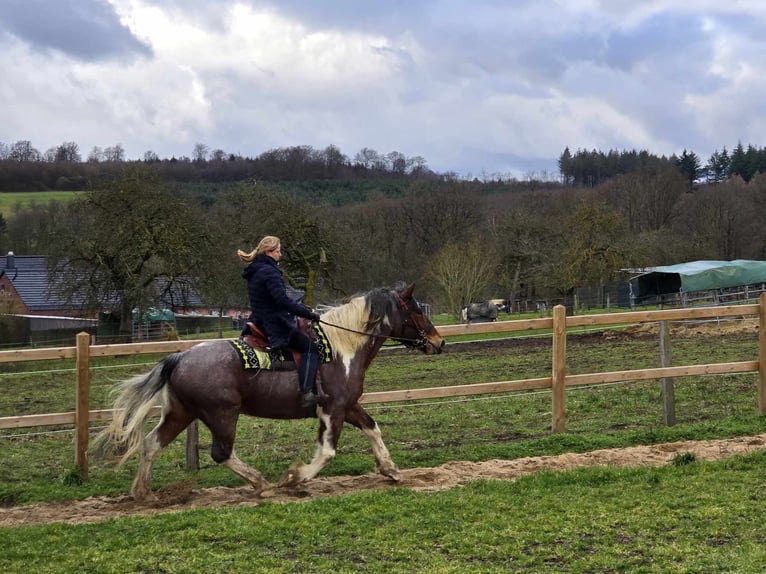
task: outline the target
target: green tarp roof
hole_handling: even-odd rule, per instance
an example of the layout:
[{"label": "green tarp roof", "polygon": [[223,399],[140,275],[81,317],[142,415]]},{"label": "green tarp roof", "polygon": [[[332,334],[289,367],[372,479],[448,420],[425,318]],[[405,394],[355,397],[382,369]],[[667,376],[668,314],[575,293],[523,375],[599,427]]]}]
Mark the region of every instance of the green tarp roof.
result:
[{"label": "green tarp roof", "polygon": [[686,293],[695,291],[710,290],[748,285],[766,282],[766,261],[748,260],[716,261],[702,260],[666,266],[654,267],[633,279],[634,287],[634,295],[639,298],[650,296],[682,292]]}]

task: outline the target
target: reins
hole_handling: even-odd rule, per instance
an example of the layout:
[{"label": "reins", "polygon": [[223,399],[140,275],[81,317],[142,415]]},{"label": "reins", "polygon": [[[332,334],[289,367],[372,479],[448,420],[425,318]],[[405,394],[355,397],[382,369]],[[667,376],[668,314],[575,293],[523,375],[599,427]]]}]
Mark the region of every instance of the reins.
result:
[{"label": "reins", "polygon": [[318,321],[321,324],[349,332],[373,338],[392,339],[404,345],[406,341],[415,344],[422,343],[424,339],[401,338],[393,337],[389,335],[383,335],[361,331],[328,322],[322,319]]},{"label": "reins", "polygon": [[[407,347],[413,348],[415,347],[424,349],[429,345],[435,348],[435,346],[428,338],[428,332],[434,328],[431,324],[429,331],[418,328],[411,320],[410,316],[403,316],[403,323],[413,328],[418,332],[419,338],[396,337],[389,335],[381,335],[374,333],[364,332],[328,322],[320,318],[318,322],[328,326],[349,332],[365,336],[370,338],[391,339]],[[396,298],[401,309],[407,311],[407,303],[395,292],[391,292]]]}]

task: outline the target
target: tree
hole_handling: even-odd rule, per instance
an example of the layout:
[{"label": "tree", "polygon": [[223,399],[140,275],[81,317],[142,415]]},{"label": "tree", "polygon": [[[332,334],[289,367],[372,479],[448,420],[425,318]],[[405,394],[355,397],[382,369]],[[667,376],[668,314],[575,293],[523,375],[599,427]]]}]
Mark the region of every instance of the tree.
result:
[{"label": "tree", "polygon": [[705,172],[709,183],[719,183],[725,180],[729,172],[730,160],[728,152],[725,145],[720,153],[716,149],[709,159],[705,167]]},{"label": "tree", "polygon": [[572,155],[568,147],[565,148],[558,161],[559,170],[564,184],[567,185],[572,185],[576,179],[573,174]]},{"label": "tree", "polygon": [[100,162],[104,160],[104,152],[100,146],[94,146],[88,154],[87,161],[91,163],[96,163]]},{"label": "tree", "polygon": [[151,150],[148,150],[144,153],[143,160],[146,163],[155,163],[160,161],[159,157],[155,152]]},{"label": "tree", "polygon": [[74,142],[64,142],[56,148],[55,157],[55,161],[75,163],[81,162],[81,155],[79,151],[79,146]]},{"label": "tree", "polygon": [[487,294],[487,288],[492,284],[497,266],[494,254],[486,244],[476,239],[466,242],[451,242],[444,246],[427,264],[426,273],[446,302],[446,306],[450,313],[457,315],[466,304],[486,298]]},{"label": "tree", "polygon": [[693,248],[692,257],[714,259],[756,258],[760,256],[758,236],[762,226],[758,214],[757,193],[753,185],[746,184],[738,177],[716,186],[709,186],[696,193],[697,201],[686,202],[676,227],[679,234],[683,234],[688,245]]},{"label": "tree", "polygon": [[623,219],[603,203],[589,202],[579,206],[569,219],[566,226],[567,246],[563,253],[564,266],[561,286],[564,290],[587,285],[597,285],[602,286],[614,278],[628,260],[623,246],[626,242],[625,228]]},{"label": "tree", "polygon": [[598,195],[608,203],[622,215],[633,233],[656,231],[670,224],[677,213],[677,205],[686,188],[687,182],[677,169],[667,166],[656,168],[644,168],[608,182],[598,190]]},{"label": "tree", "polygon": [[123,171],[117,181],[101,183],[72,202],[57,231],[51,276],[61,293],[74,301],[79,299],[86,309],[99,310],[112,307],[120,315],[120,332],[131,333],[132,310],[158,304],[163,292],[193,276],[199,268],[199,254],[208,237],[200,215],[189,203],[165,187],[154,171],[142,164],[134,164]]},{"label": "tree", "polygon": [[196,143],[193,150],[192,157],[193,161],[198,162],[204,162],[207,158],[209,151],[208,146],[202,143]]},{"label": "tree", "polygon": [[749,181],[751,176],[749,163],[747,159],[745,149],[741,142],[738,142],[738,144],[732,152],[728,175],[731,176],[739,175],[745,182]]},{"label": "tree", "polygon": [[693,151],[689,152],[685,149],[684,149],[680,157],[676,159],[676,164],[684,175],[687,181],[688,191],[692,190],[697,179],[702,175],[703,171],[701,166],[701,162],[698,157]]},{"label": "tree", "polygon": [[112,147],[108,147],[103,150],[103,157],[104,161],[109,162],[121,162],[125,161],[125,151],[121,144],[119,143]]},{"label": "tree", "polygon": [[[336,264],[335,255],[339,249],[330,228],[329,218],[322,216],[322,212],[273,187],[250,180],[241,183],[235,188],[224,193],[211,212],[211,217],[216,226],[219,244],[225,244],[225,252],[219,255],[221,262],[210,262],[200,271],[208,292],[215,291],[219,299],[235,298],[244,293],[244,284],[239,276],[243,266],[235,254],[238,247],[249,252],[261,237],[268,235],[277,235],[283,242],[283,254],[280,266],[289,285],[306,290],[305,303],[312,307],[316,302],[317,291],[323,279],[330,279]],[[210,270],[218,270],[217,275],[230,283],[234,290],[228,293],[224,285],[216,285],[217,280]]]},{"label": "tree", "polygon": [[19,162],[25,162],[40,161],[41,157],[39,150],[32,146],[31,142],[28,140],[22,140],[14,143],[10,148],[8,155],[8,159]]}]

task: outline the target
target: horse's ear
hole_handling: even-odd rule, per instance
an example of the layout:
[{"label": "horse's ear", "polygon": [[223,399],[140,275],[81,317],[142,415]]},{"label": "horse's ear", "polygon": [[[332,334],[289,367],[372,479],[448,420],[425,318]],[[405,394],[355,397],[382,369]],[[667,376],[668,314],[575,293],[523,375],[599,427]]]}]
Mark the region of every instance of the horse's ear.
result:
[{"label": "horse's ear", "polygon": [[414,283],[412,283],[405,287],[400,294],[400,298],[404,301],[408,301],[411,299],[414,288]]}]

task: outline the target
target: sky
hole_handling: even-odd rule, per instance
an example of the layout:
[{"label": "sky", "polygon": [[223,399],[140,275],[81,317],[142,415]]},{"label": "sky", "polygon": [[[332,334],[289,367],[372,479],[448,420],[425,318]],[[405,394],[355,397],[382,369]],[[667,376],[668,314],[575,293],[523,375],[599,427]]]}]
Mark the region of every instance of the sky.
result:
[{"label": "sky", "polygon": [[352,160],[362,148],[422,157],[432,171],[468,177],[558,177],[557,161],[564,149],[645,150],[661,156],[692,150],[705,162],[712,152],[741,143],[766,146],[766,2],[759,0],[187,0],[0,0],[0,143],[29,140],[40,152],[73,140],[85,159],[92,149],[122,145],[127,159],[142,159],[148,150],[163,158],[192,156],[196,144],[252,158],[273,148],[307,145],[320,150],[332,144]]}]

